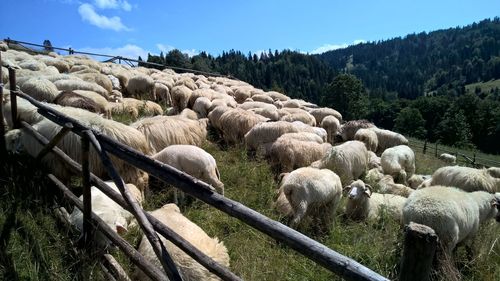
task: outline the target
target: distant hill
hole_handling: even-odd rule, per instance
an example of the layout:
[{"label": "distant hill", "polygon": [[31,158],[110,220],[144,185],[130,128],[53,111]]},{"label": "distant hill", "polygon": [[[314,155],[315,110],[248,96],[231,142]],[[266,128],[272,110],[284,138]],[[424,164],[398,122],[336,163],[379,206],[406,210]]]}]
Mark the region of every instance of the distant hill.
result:
[{"label": "distant hill", "polygon": [[500,78],[500,18],[496,17],[492,20],[488,19],[463,27],[459,27],[425,33],[413,34],[384,41],[366,43],[324,53],[316,56],[336,70],[348,72],[360,78],[372,95],[378,95],[388,92],[395,92],[399,97],[413,99],[426,93],[441,92],[452,88],[459,92],[464,85]]}]

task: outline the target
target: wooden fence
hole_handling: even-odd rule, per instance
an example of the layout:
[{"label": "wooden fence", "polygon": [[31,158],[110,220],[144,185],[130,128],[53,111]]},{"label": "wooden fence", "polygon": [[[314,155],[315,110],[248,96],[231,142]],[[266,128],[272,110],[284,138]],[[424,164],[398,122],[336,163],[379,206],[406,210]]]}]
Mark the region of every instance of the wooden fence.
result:
[{"label": "wooden fence", "polygon": [[463,164],[474,167],[479,168],[483,167],[488,168],[492,166],[500,167],[500,162],[491,159],[487,159],[476,155],[476,153],[472,153],[468,154],[460,152],[456,149],[453,151],[448,148],[443,146],[438,143],[429,143],[426,141],[422,141],[414,139],[410,139],[409,142],[411,146],[415,148],[422,149],[422,154],[430,153],[434,154],[435,157],[439,157],[442,153],[447,153],[455,156],[456,158],[457,164]]},{"label": "wooden fence", "polygon": [[[16,86],[16,75],[14,69],[9,68],[11,110],[14,127],[23,128],[45,147],[36,158],[40,159],[47,153],[52,152],[72,170],[82,175],[84,188],[83,203],[63,184],[52,174],[47,175],[70,201],[82,210],[84,216],[83,243],[92,243],[90,237],[94,225],[125,253],[143,271],[154,280],[181,280],[183,279],[161,241],[159,235],[164,237],[180,248],[213,273],[223,280],[242,280],[227,268],[217,263],[194,247],[188,242],[142,209],[131,195],[109,158],[109,153],[119,158],[194,197],[240,220],[273,238],[289,246],[303,255],[346,280],[387,280],[386,278],[353,260],[340,254],[312,239],[237,202],[212,191],[209,185],[141,153],[83,125],[73,118],[69,117],[21,92]],[[129,244],[119,236],[91,211],[90,191],[91,183],[109,197],[134,215],[161,262],[163,270],[152,265]],[[38,113],[64,128],[51,140],[47,140],[28,124],[17,118],[16,96],[25,99],[38,108]],[[120,195],[89,171],[88,156],[90,145],[96,150],[108,173],[120,191]],[[76,162],[55,146],[57,142],[71,131],[81,137],[82,164]],[[3,85],[0,85],[0,92],[3,98]],[[4,127],[2,117],[0,127]]]}]

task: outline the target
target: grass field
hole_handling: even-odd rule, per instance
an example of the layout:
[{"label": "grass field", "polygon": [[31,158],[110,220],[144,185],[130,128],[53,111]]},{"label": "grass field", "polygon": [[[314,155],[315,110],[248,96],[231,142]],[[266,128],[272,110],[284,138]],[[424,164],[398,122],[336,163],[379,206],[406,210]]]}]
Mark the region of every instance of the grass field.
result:
[{"label": "grass field", "polygon": [[[42,174],[27,163],[33,163],[26,158],[15,157],[9,160],[0,180],[5,184],[0,200],[0,279],[7,280],[104,280],[102,273],[96,262],[96,257],[89,253],[71,250],[73,242],[77,237],[60,226],[53,216],[52,210],[55,206],[53,189],[43,178]],[[296,253],[286,246],[210,206],[196,200],[182,210],[185,215],[200,226],[211,236],[216,236],[225,243],[231,258],[231,269],[245,280],[341,280],[337,276]],[[361,223],[346,221],[339,209],[334,224],[329,233],[318,233],[310,222],[299,227],[299,231],[321,242],[334,250],[355,260],[390,279],[397,279],[399,259],[401,255],[403,231],[399,225],[386,217],[377,222]],[[223,148],[208,142],[204,147],[217,160],[227,197],[240,202],[276,220],[284,220],[272,207],[276,185],[275,177],[266,161],[248,156],[245,150],[239,147]],[[459,249],[456,254],[456,264],[465,280],[500,280],[500,226],[492,221],[482,227],[473,247],[474,254],[473,259],[469,260],[464,249]],[[417,173],[428,174],[446,164],[429,153],[423,155],[419,149],[415,148],[417,160]],[[165,189],[154,189],[144,208],[151,210],[171,201],[171,194]],[[130,273],[134,268],[122,253],[113,253]],[[140,237],[136,231],[130,231],[126,238],[133,245],[137,245]],[[446,280],[445,275],[437,273],[434,280]]]},{"label": "grass field", "polygon": [[483,93],[490,93],[491,90],[496,90],[494,89],[499,88],[500,90],[500,79],[496,79],[498,80],[491,80],[486,82],[482,82],[470,84],[465,85],[465,89],[467,93],[468,92],[474,93],[476,88],[480,88]]}]

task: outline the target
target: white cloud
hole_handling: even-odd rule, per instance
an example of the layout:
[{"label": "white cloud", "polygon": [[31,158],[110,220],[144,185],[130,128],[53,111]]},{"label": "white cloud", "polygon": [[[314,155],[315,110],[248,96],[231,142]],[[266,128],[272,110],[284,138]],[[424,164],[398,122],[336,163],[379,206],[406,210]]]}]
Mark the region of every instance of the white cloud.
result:
[{"label": "white cloud", "polygon": [[[115,48],[107,47],[99,48],[87,47],[76,49],[78,51],[93,53],[108,55],[126,57],[124,58],[136,59],[140,56],[144,61],[147,60],[148,51],[136,45],[130,44],[120,47]],[[101,61],[106,60],[107,58],[95,56],[91,56],[96,60]]]},{"label": "white cloud", "polygon": [[124,0],[94,0],[95,5],[99,8],[102,9],[122,9],[126,11],[131,11],[132,7],[128,1]]},{"label": "white cloud", "polygon": [[115,16],[110,18],[96,13],[93,6],[87,3],[86,3],[79,6],[78,11],[83,20],[87,21],[91,24],[104,29],[109,29],[117,31],[125,30],[126,31],[130,31],[131,29],[125,26],[121,21],[120,17]]},{"label": "white cloud", "polygon": [[168,45],[166,45],[158,43],[157,45],[156,43],[156,47],[162,52],[167,53],[172,50],[176,48],[175,47]]},{"label": "white cloud", "polygon": [[[165,54],[171,51],[171,50],[178,49],[173,46],[159,43],[155,45],[160,51],[165,53]],[[199,54],[199,51],[198,51],[194,49],[183,49],[185,50],[180,50],[183,54],[187,54],[190,57],[192,57]]]},{"label": "white cloud", "polygon": [[311,51],[311,54],[320,54],[329,51],[339,49],[346,48],[351,45],[355,45],[363,43],[366,43],[366,40],[360,39],[356,40],[355,40],[350,44],[345,43],[341,44],[326,44],[322,46]]}]

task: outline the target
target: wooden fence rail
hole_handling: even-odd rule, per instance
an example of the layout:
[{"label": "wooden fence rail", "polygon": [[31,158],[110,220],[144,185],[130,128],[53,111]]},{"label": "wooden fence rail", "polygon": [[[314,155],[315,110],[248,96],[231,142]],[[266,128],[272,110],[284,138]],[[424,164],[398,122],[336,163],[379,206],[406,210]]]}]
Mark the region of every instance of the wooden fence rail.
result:
[{"label": "wooden fence rail", "polygon": [[[209,185],[158,161],[154,160],[147,156],[84,126],[74,119],[69,117],[17,90],[11,90],[11,95],[19,96],[27,100],[38,108],[40,114],[59,125],[71,123],[73,133],[77,134],[81,137],[86,134],[95,147],[100,146],[102,150],[106,151],[169,184],[173,185],[181,190],[242,221],[275,239],[286,244],[308,258],[347,280],[387,280],[386,278],[353,260],[338,253],[316,241],[276,221],[270,219],[238,202],[232,200],[210,190]],[[126,201],[125,205],[127,209],[133,211],[134,216],[139,216],[144,212],[135,209],[123,187],[123,183],[118,180],[119,176],[110,169],[109,171]],[[144,223],[147,227],[148,219],[156,230],[166,230],[164,225],[148,216]],[[203,264],[213,273],[219,270],[210,267],[213,261]],[[12,121],[17,122],[17,112]],[[106,161],[106,157],[101,154],[102,160]],[[95,141],[92,141],[92,134],[95,136]],[[94,182],[98,180],[90,176]],[[57,151],[56,146],[52,151]],[[15,79],[15,73],[11,78]],[[92,132],[91,135],[84,132]],[[15,81],[10,85],[15,85]],[[95,185],[100,189],[100,185]],[[23,122],[23,125],[29,125]]]}]

